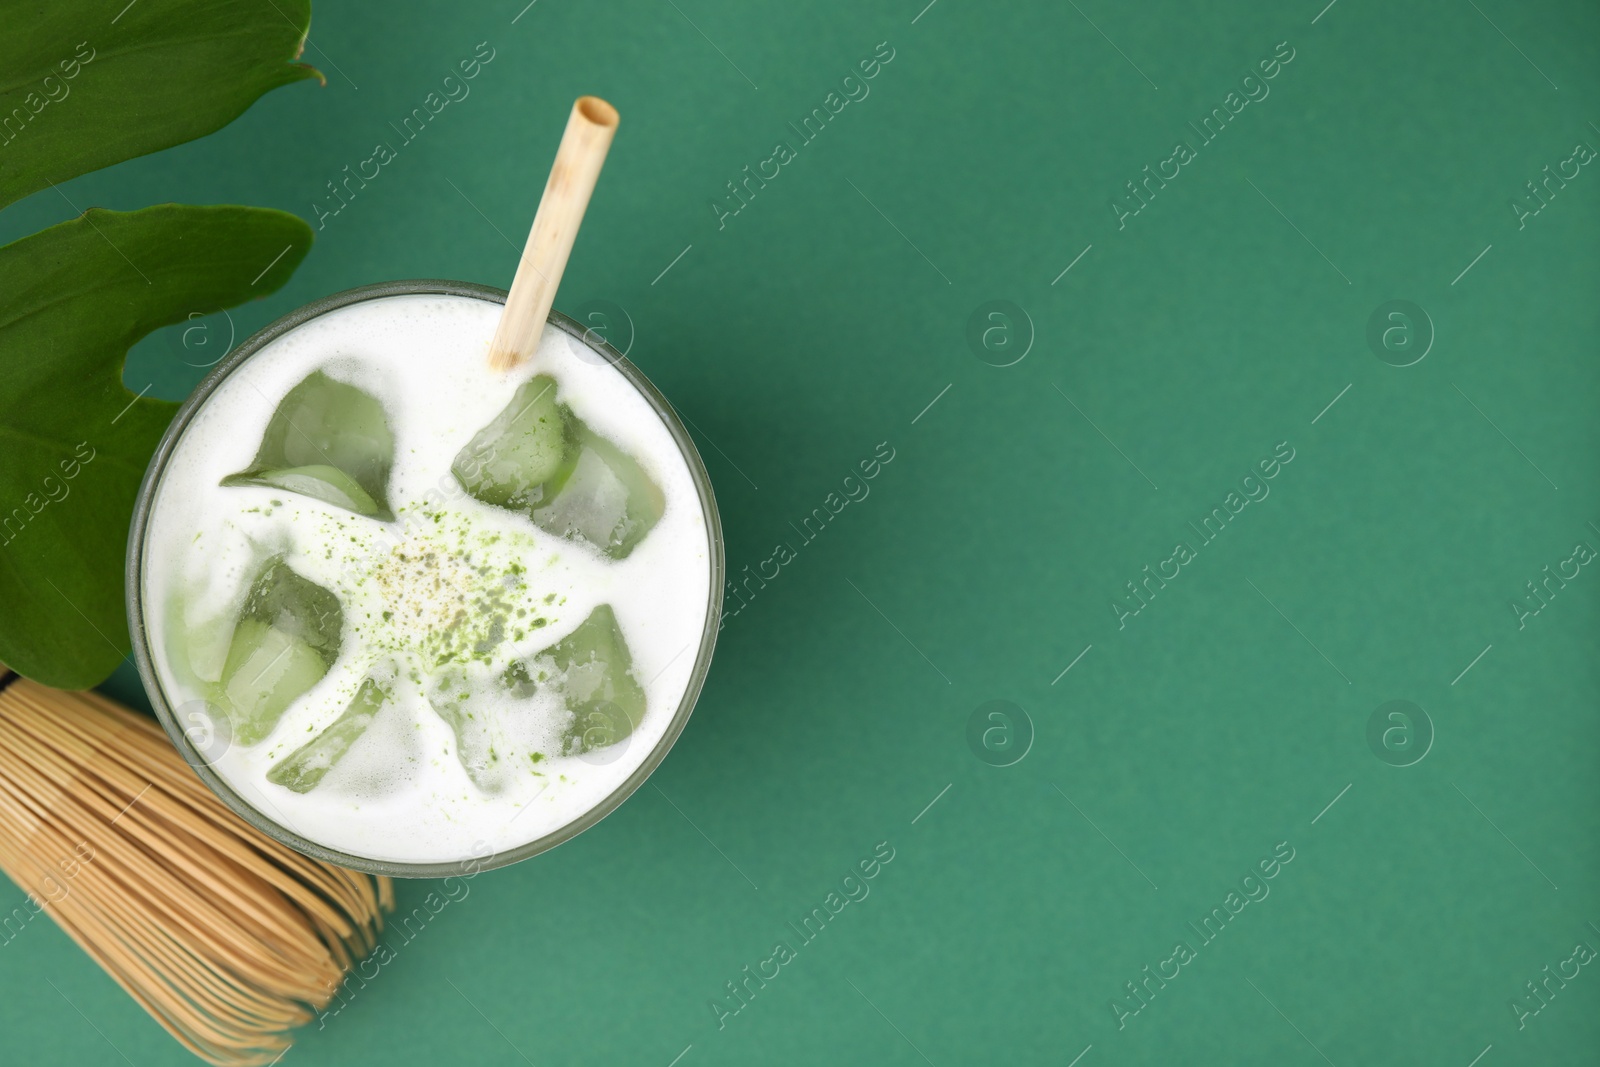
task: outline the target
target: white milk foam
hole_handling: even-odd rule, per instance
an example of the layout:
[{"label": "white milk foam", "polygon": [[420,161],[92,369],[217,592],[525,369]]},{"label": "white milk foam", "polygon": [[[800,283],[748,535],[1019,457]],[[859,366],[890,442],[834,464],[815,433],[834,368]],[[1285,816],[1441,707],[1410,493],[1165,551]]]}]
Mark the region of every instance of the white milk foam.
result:
[{"label": "white milk foam", "polygon": [[[550,325],[534,358],[507,376],[489,372],[486,354],[502,305],[469,297],[406,295],[367,300],[320,316],[272,342],[230,374],[195,416],[174,450],[155,497],[144,552],[145,619],[157,676],[182,726],[201,720],[206,681],[219,675],[236,612],[265,560],[280,553],[292,569],[336,594],[345,612],[341,652],[327,675],[291,707],[264,742],[232,745],[215,757],[214,768],[239,796],[269,819],[320,845],[372,860],[435,864],[513,848],[562,828],[602,801],[631,775],[663,738],[690,683],[709,608],[710,560],[707,525],[689,469],[661,418],[622,375]],[[626,559],[614,562],[590,546],[544,533],[525,516],[483,504],[463,494],[450,469],[457,452],[508,404],[517,387],[537,373],[555,377],[560,402],[638,461],[666,495],[665,515]],[[372,393],[384,405],[396,443],[388,502],[399,518],[430,512],[396,550],[399,527],[275,488],[218,486],[221,478],[249,467],[280,398],[314,370]],[[497,746],[511,766],[500,793],[484,793],[461,768],[453,732],[425,700],[429,679],[393,656],[437,621],[412,550],[438,550],[445,566],[465,536],[475,565],[489,560],[497,577],[514,561],[524,567],[523,585],[500,595],[550,623],[498,648],[492,664],[470,664],[471,711],[499,724]],[[491,680],[513,658],[524,658],[565,638],[601,602],[612,605],[648,702],[644,720],[627,739],[581,756],[561,756],[560,734],[571,720],[553,694],[516,702]],[[370,727],[317,787],[303,795],[266,781],[267,771],[336,720],[369,674],[388,685],[393,693]],[[412,559],[397,581],[366,580],[401,553]]]}]

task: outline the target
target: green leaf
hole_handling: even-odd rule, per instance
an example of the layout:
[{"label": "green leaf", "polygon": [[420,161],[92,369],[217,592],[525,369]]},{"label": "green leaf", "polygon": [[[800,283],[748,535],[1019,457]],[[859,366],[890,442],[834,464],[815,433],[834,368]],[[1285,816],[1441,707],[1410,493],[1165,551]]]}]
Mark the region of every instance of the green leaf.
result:
[{"label": "green leaf", "polygon": [[134,501],[147,461],[177,406],[168,402],[134,396],[120,381],[127,349],[152,330],[184,320],[191,310],[233,306],[281,287],[309,250],[313,233],[302,219],[279,211],[237,206],[200,207],[168,204],[125,213],[99,209],[0,248],[0,605],[0,661],[43,684],[82,689],[107,677],[129,648],[122,580],[126,540]]},{"label": "green leaf", "polygon": [[311,0],[140,0],[115,14],[118,5],[84,0],[52,0],[48,3],[0,0],[0,208],[52,183],[204,136],[228,124],[268,90],[296,81],[322,77],[313,67],[296,63],[309,28]]}]

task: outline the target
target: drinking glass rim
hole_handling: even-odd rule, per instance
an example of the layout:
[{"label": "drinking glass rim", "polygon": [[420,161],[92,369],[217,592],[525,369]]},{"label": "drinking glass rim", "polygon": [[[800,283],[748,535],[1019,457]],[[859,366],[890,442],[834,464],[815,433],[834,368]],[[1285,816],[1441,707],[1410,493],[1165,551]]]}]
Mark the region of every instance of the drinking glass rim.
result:
[{"label": "drinking glass rim", "polygon": [[576,320],[552,309],[547,322],[598,353],[636,389],[662,421],[683,456],[700,500],[708,540],[710,583],[705,626],[689,682],[665,732],[631,775],[581,816],[543,836],[484,858],[469,856],[447,862],[419,863],[379,860],[345,853],[306,838],[268,817],[237,794],[196,748],[174,714],[155,669],[144,619],[143,571],[146,534],[156,494],[177,443],[200,409],[233,371],[276,339],[322,315],[355,304],[391,296],[438,295],[467,297],[505,304],[507,290],[473,283],[432,278],[371,284],[332,294],[289,312],[246,339],[204,377],[174,415],[152,457],[136,498],[127,548],[125,598],[134,657],[143,685],[162,727],[187,763],[229,809],[265,835],[309,857],[367,874],[411,878],[439,878],[509,865],[553,848],[587,830],[617,809],[661,764],[683,730],[697,702],[712,658],[720,623],[725,563],[720,518],[707,469],[684,425],[668,401],[628,358]]}]

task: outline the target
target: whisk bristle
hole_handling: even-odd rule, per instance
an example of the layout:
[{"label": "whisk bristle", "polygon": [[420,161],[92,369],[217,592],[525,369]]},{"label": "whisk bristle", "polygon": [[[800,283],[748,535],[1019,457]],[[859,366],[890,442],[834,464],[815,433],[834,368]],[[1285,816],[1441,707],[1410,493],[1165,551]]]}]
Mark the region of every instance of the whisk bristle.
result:
[{"label": "whisk bristle", "polygon": [[232,813],[200,782],[154,723],[96,694],[52,690],[0,669],[0,867],[179,1042],[208,1062],[229,1067],[273,1063],[292,1042],[288,1032],[326,1006],[352,965],[374,948],[384,912],[393,908],[392,883],[309,859],[259,833]]}]

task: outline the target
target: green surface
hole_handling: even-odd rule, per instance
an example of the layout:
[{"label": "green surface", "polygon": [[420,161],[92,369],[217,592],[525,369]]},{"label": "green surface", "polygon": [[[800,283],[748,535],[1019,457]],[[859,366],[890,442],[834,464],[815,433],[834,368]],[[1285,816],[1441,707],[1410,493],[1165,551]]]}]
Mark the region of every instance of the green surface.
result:
[{"label": "green surface", "polygon": [[[299,304],[350,286],[412,276],[506,284],[572,98],[593,91],[616,103],[624,120],[556,306],[608,300],[632,317],[631,355],[691,421],[719,491],[731,573],[774,574],[727,623],[699,710],[653,781],[598,827],[543,857],[483,876],[394,945],[394,959],[290,1052],[285,1063],[964,1064],[1450,1064],[1589,1064],[1600,1049],[1600,975],[1586,965],[1520,1030],[1510,1002],[1584,943],[1600,949],[1594,574],[1574,545],[1598,547],[1595,335],[1600,178],[1589,165],[1521,225],[1510,199],[1600,137],[1594,5],[1533,2],[1114,4],[753,5],[720,0],[542,3],[318,6],[307,56],[330,80],[275,92],[218,135],[63,185],[73,202],[132,208],[158,198],[277,205],[324,224],[314,250],[283,292],[232,313],[239,338]],[[185,1063],[188,1057],[46,919],[0,947],[0,1024],[7,1062]],[[1121,230],[1110,199],[1152,168],[1284,40],[1295,58]],[[137,349],[126,380],[175,400],[194,385],[230,327],[217,315],[207,349],[173,329]],[[788,128],[825,100],[885,40],[894,57],[809,145]],[[1394,299],[1424,307],[1438,337],[1411,367],[1402,331],[1369,348],[1369,318]],[[484,40],[494,56],[410,144],[393,130]],[[3,239],[71,215],[48,188],[0,216]],[[382,142],[397,150],[339,212],[326,186]],[[781,168],[736,216],[708,207],[745,165]],[[1121,1030],[1111,1004],[1148,967],[1177,973]],[[1113,604],[1145,566],[1179,574],[1121,627]],[[721,1026],[712,1005],[748,967],[777,974]],[[1548,567],[1578,573],[1521,620],[1510,605]],[[993,300],[1024,308],[1037,338],[1022,339],[974,311]],[[790,928],[833,894],[857,896],[808,943]],[[1261,893],[1208,945],[1192,931],[1210,911]],[[1425,708],[1435,736],[1421,751],[1386,704]],[[1189,528],[1233,493],[1238,513],[1210,544]],[[1294,459],[1245,482],[1283,441]],[[406,884],[402,909],[420,908],[430,886]]]}]

